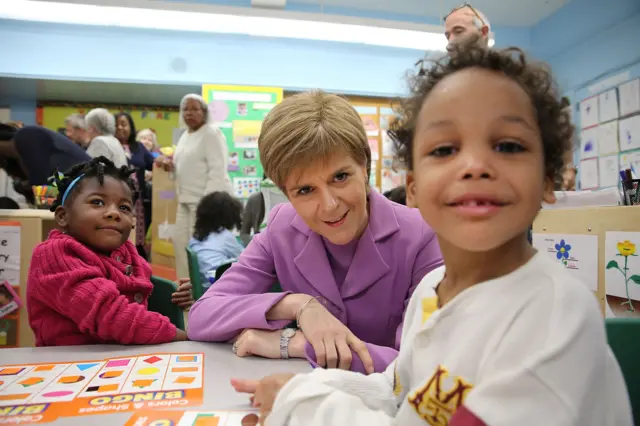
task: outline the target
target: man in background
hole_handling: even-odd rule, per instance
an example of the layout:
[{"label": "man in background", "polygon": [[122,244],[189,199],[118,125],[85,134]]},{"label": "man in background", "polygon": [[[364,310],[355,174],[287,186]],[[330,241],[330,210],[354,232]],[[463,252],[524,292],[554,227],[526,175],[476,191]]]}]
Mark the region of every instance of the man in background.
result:
[{"label": "man in background", "polygon": [[81,114],[75,113],[68,116],[65,120],[65,124],[66,128],[65,135],[75,143],[84,149],[86,149],[90,141],[87,133],[87,129],[84,116]]},{"label": "man in background", "polygon": [[446,49],[450,52],[453,51],[454,47],[461,43],[476,43],[488,48],[491,44],[491,34],[490,23],[484,14],[465,2],[464,5],[454,9],[444,18],[445,24],[445,35],[449,43]]}]

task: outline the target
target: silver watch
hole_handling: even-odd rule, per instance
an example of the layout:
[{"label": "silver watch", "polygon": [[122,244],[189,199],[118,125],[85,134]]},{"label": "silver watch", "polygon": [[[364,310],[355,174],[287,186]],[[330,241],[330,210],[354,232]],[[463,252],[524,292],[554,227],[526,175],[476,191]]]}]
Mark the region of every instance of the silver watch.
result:
[{"label": "silver watch", "polygon": [[289,352],[288,350],[290,341],[295,335],[297,330],[294,328],[286,328],[282,330],[280,338],[280,354],[282,359],[289,359]]}]

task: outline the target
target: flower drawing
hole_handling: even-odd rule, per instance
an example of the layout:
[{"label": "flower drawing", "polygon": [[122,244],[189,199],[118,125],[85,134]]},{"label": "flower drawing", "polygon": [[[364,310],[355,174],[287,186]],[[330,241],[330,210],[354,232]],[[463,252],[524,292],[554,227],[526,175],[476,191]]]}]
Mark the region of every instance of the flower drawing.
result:
[{"label": "flower drawing", "polygon": [[622,269],[616,260],[612,260],[607,263],[606,269],[616,269],[620,271],[624,278],[627,301],[622,302],[621,305],[628,305],[627,312],[634,312],[635,310],[629,295],[629,282],[631,281],[636,284],[640,284],[640,275],[629,275],[628,261],[629,257],[634,257],[638,256],[636,253],[636,245],[632,242],[628,240],[617,243],[616,247],[618,252],[617,256],[622,256],[624,259],[624,265]]},{"label": "flower drawing", "polygon": [[565,266],[567,265],[567,261],[569,258],[571,247],[572,249],[571,245],[567,244],[566,243],[564,239],[562,239],[559,244],[555,244],[556,254],[557,259],[561,261]]}]

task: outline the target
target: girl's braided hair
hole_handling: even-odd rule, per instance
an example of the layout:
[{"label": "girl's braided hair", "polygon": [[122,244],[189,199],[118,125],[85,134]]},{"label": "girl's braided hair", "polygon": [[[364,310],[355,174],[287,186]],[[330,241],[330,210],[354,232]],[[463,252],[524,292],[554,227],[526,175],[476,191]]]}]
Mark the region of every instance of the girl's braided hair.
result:
[{"label": "girl's braided hair", "polygon": [[62,199],[64,194],[71,183],[78,177],[82,175],[87,178],[93,177],[98,179],[100,185],[103,185],[105,176],[109,176],[118,180],[126,182],[132,192],[133,197],[136,193],[133,181],[131,180],[130,175],[136,171],[126,166],[116,167],[113,162],[103,156],[99,156],[89,161],[72,166],[70,169],[62,174],[57,171],[53,177],[53,181],[58,190],[58,195],[50,210],[55,211],[57,207],[62,205]]},{"label": "girl's braided hair", "polygon": [[413,167],[413,147],[416,125],[423,104],[436,85],[445,78],[461,70],[475,67],[499,72],[518,83],[527,93],[537,114],[537,123],[540,130],[543,148],[545,177],[550,178],[555,182],[560,181],[564,163],[564,157],[572,148],[572,140],[574,132],[569,110],[570,103],[568,99],[559,95],[559,91],[549,67],[543,64],[528,61],[523,51],[514,47],[500,50],[484,48],[470,43],[465,43],[457,46],[449,56],[437,61],[428,69],[421,67],[418,74],[409,78],[410,96],[402,101],[397,109],[398,119],[390,124],[389,135],[394,143],[396,154],[410,171]]}]

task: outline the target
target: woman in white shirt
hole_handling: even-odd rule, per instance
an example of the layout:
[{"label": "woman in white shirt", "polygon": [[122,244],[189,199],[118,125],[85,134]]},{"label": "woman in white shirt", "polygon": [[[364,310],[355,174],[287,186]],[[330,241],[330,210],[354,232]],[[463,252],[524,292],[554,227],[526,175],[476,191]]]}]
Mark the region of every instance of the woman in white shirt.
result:
[{"label": "woman in white shirt", "polygon": [[232,192],[231,182],[227,172],[227,162],[228,150],[225,137],[220,130],[209,123],[210,118],[207,104],[201,96],[194,94],[187,94],[180,103],[180,116],[181,122],[187,129],[179,139],[172,161],[173,168],[175,172],[175,185],[178,202],[176,216],[175,232],[172,236],[176,261],[176,269],[178,276],[188,276],[188,264],[185,250],[194,229],[197,205],[204,196],[215,191],[223,191]]}]

